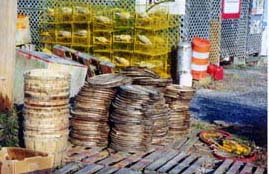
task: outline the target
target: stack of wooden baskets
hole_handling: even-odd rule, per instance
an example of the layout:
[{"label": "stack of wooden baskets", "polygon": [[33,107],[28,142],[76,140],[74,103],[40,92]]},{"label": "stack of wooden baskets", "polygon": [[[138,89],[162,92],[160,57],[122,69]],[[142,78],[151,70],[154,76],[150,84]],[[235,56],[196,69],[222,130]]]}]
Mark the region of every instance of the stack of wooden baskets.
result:
[{"label": "stack of wooden baskets", "polygon": [[166,99],[166,103],[169,104],[170,110],[169,129],[168,136],[168,140],[173,140],[182,137],[182,135],[187,134],[190,128],[190,121],[189,104],[194,94],[194,90],[192,88],[186,87],[182,87],[178,85],[171,85],[167,87],[166,88],[165,97]]},{"label": "stack of wooden baskets", "polygon": [[25,94],[24,117],[24,139],[26,148],[33,150],[45,152],[53,156],[54,158],[54,165],[55,167],[61,164],[63,159],[64,153],[67,147],[68,138],[69,132],[69,102],[70,84],[71,76],[67,73],[59,72],[43,69],[37,69],[25,73]]}]

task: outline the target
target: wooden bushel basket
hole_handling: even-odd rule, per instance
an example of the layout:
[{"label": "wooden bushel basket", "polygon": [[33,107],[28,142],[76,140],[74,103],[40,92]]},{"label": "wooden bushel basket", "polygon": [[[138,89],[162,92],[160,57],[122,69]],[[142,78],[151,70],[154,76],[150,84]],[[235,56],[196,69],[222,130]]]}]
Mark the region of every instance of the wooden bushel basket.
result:
[{"label": "wooden bushel basket", "polygon": [[44,69],[35,69],[37,70],[32,70],[24,74],[25,80],[25,84],[24,88],[25,92],[25,103],[29,105],[36,106],[45,106],[43,107],[50,106],[60,106],[67,105],[69,101],[70,87],[70,82],[71,78],[70,74],[62,72],[55,72],[50,70]]},{"label": "wooden bushel basket", "polygon": [[24,131],[24,136],[25,144],[26,148],[33,149],[39,151],[43,151],[49,153],[60,152],[66,149],[67,147],[68,138],[69,132],[68,130],[56,131],[55,130],[51,131],[44,132],[43,130],[42,132],[36,131],[32,131],[26,130],[28,131]]},{"label": "wooden bushel basket", "polygon": [[61,165],[61,163],[63,159],[64,153],[67,148],[69,131],[65,129],[66,130],[60,131],[47,131],[46,134],[44,132],[34,131],[24,131],[24,139],[26,148],[34,150],[41,151],[48,153],[53,156],[54,165],[55,167]]},{"label": "wooden bushel basket", "polygon": [[24,120],[24,127],[28,130],[37,130],[35,131],[42,130],[54,130],[56,131],[60,129],[61,130],[70,128],[69,127],[69,118],[65,115],[61,115],[63,116],[57,116],[53,118],[28,118]]},{"label": "wooden bushel basket", "polygon": [[45,119],[53,118],[57,118],[58,116],[60,117],[64,115],[67,116],[69,116],[69,105],[62,106],[60,107],[35,107],[28,105],[25,104],[24,107],[24,117],[25,119],[30,118],[36,118],[34,119],[41,118],[47,118]]}]

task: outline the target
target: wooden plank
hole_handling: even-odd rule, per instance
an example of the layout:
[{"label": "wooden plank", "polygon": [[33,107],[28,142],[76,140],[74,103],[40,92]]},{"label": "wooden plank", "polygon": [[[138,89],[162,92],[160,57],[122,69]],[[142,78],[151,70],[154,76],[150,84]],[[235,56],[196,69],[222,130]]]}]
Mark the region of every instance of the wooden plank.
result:
[{"label": "wooden plank", "polygon": [[220,174],[225,173],[227,169],[229,169],[230,166],[233,162],[233,160],[225,160],[217,169],[214,173],[215,174]]},{"label": "wooden plank", "polygon": [[85,159],[82,161],[82,164],[86,165],[88,164],[92,164],[98,161],[102,160],[107,157],[109,156],[109,155],[108,151],[104,151],[100,152],[96,154],[89,156]]},{"label": "wooden plank", "polygon": [[246,164],[242,170],[241,170],[240,174],[247,174],[252,173],[252,170],[254,166],[252,163],[246,163]]},{"label": "wooden plank", "polygon": [[78,162],[82,160],[88,156],[94,155],[95,154],[99,152],[94,152],[96,153],[82,153],[76,154],[70,157],[68,157],[68,160],[71,162]]},{"label": "wooden plank", "polygon": [[100,152],[96,151],[88,151],[90,152],[85,151],[85,152],[73,155],[74,156],[69,157],[69,160],[72,161],[77,162],[81,161],[86,158],[91,156],[96,155]]},{"label": "wooden plank", "polygon": [[141,158],[147,154],[148,153],[145,153],[141,152],[143,153],[138,153],[134,154],[119,162],[111,166],[118,168],[123,168],[131,164],[136,162],[141,159]]},{"label": "wooden plank", "polygon": [[235,174],[239,173],[239,170],[240,168],[244,163],[240,161],[236,161],[226,173],[229,174]]},{"label": "wooden plank", "polygon": [[177,150],[181,151],[188,152],[198,140],[199,138],[199,137],[195,135],[191,137],[189,137],[191,138],[187,140],[182,146],[177,149]]},{"label": "wooden plank", "polygon": [[16,32],[17,10],[17,1],[15,0],[0,0],[0,19],[1,23],[0,28],[0,80],[0,110],[4,111],[11,110],[13,105],[13,88],[15,68],[16,56]]},{"label": "wooden plank", "polygon": [[162,166],[168,161],[176,156],[179,152],[175,150],[172,150],[170,151],[160,158],[156,160],[148,166],[147,165],[146,170],[150,170],[152,171],[156,170]]},{"label": "wooden plank", "polygon": [[111,164],[122,160],[129,156],[130,156],[130,154],[121,152],[117,152],[119,153],[112,154],[107,158],[98,162],[97,164],[103,165],[107,166]]},{"label": "wooden plank", "polygon": [[146,170],[142,172],[144,173],[142,174],[161,174],[159,172],[155,171]]},{"label": "wooden plank", "polygon": [[265,169],[263,168],[258,167],[255,171],[254,174],[264,174],[265,173]]},{"label": "wooden plank", "polygon": [[149,155],[142,159],[132,166],[130,168],[134,170],[141,171],[147,166],[155,160],[157,159],[166,153],[168,149],[163,149],[165,148],[161,149],[155,151]]},{"label": "wooden plank", "polygon": [[181,174],[188,174],[199,173],[197,172],[201,173],[201,170],[202,166],[208,157],[200,157],[200,159],[199,157],[197,161],[196,161]]},{"label": "wooden plank", "polygon": [[97,174],[111,174],[119,170],[118,168],[113,167],[109,166],[105,166],[105,167],[96,173]]},{"label": "wooden plank", "polygon": [[103,168],[103,166],[94,164],[89,164],[91,165],[88,165],[82,169],[75,173],[76,174],[92,174],[98,171]]},{"label": "wooden plank", "polygon": [[174,143],[172,146],[172,148],[176,149],[180,149],[188,140],[188,137],[184,137]]},{"label": "wooden plank", "polygon": [[90,149],[80,146],[74,146],[76,147],[71,147],[67,152],[67,156],[71,156],[70,157],[75,155],[77,154],[84,153],[95,152],[99,152],[103,150],[104,148],[97,147],[89,148]]},{"label": "wooden plank", "polygon": [[118,172],[114,173],[116,174],[142,174],[142,172],[140,171],[136,171],[125,168],[120,169]]},{"label": "wooden plank", "polygon": [[73,173],[80,169],[82,167],[78,164],[80,163],[73,162],[71,163],[70,163],[66,165],[62,168],[55,171],[54,174],[62,174]]},{"label": "wooden plank", "polygon": [[191,155],[184,160],[182,161],[184,162],[182,162],[177,165],[170,171],[169,170],[169,174],[176,174],[181,172],[187,167],[196,159],[197,159],[198,156],[194,154]]},{"label": "wooden plank", "polygon": [[183,152],[180,153],[174,157],[174,158],[169,161],[163,166],[159,169],[158,168],[158,172],[163,173],[167,172],[169,170],[176,165],[176,164],[187,156],[187,154]]}]

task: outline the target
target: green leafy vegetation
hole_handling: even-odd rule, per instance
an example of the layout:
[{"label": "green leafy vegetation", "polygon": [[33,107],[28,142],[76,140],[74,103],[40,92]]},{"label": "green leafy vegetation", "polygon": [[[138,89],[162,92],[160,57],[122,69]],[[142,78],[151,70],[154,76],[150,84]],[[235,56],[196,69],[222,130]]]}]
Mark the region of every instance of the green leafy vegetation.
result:
[{"label": "green leafy vegetation", "polygon": [[19,146],[19,139],[18,135],[19,133],[18,114],[16,110],[14,108],[12,111],[5,113],[0,113],[0,144],[2,147]]}]

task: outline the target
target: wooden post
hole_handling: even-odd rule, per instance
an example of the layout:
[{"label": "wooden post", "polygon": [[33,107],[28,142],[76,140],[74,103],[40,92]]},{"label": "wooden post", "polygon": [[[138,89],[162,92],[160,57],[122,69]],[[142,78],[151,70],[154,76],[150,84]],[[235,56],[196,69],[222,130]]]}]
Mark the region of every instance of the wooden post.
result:
[{"label": "wooden post", "polygon": [[17,0],[0,0],[0,22],[1,20],[0,29],[0,111],[6,111],[11,109],[12,108],[13,94],[13,83],[15,67],[16,45],[16,31],[17,9]]}]

